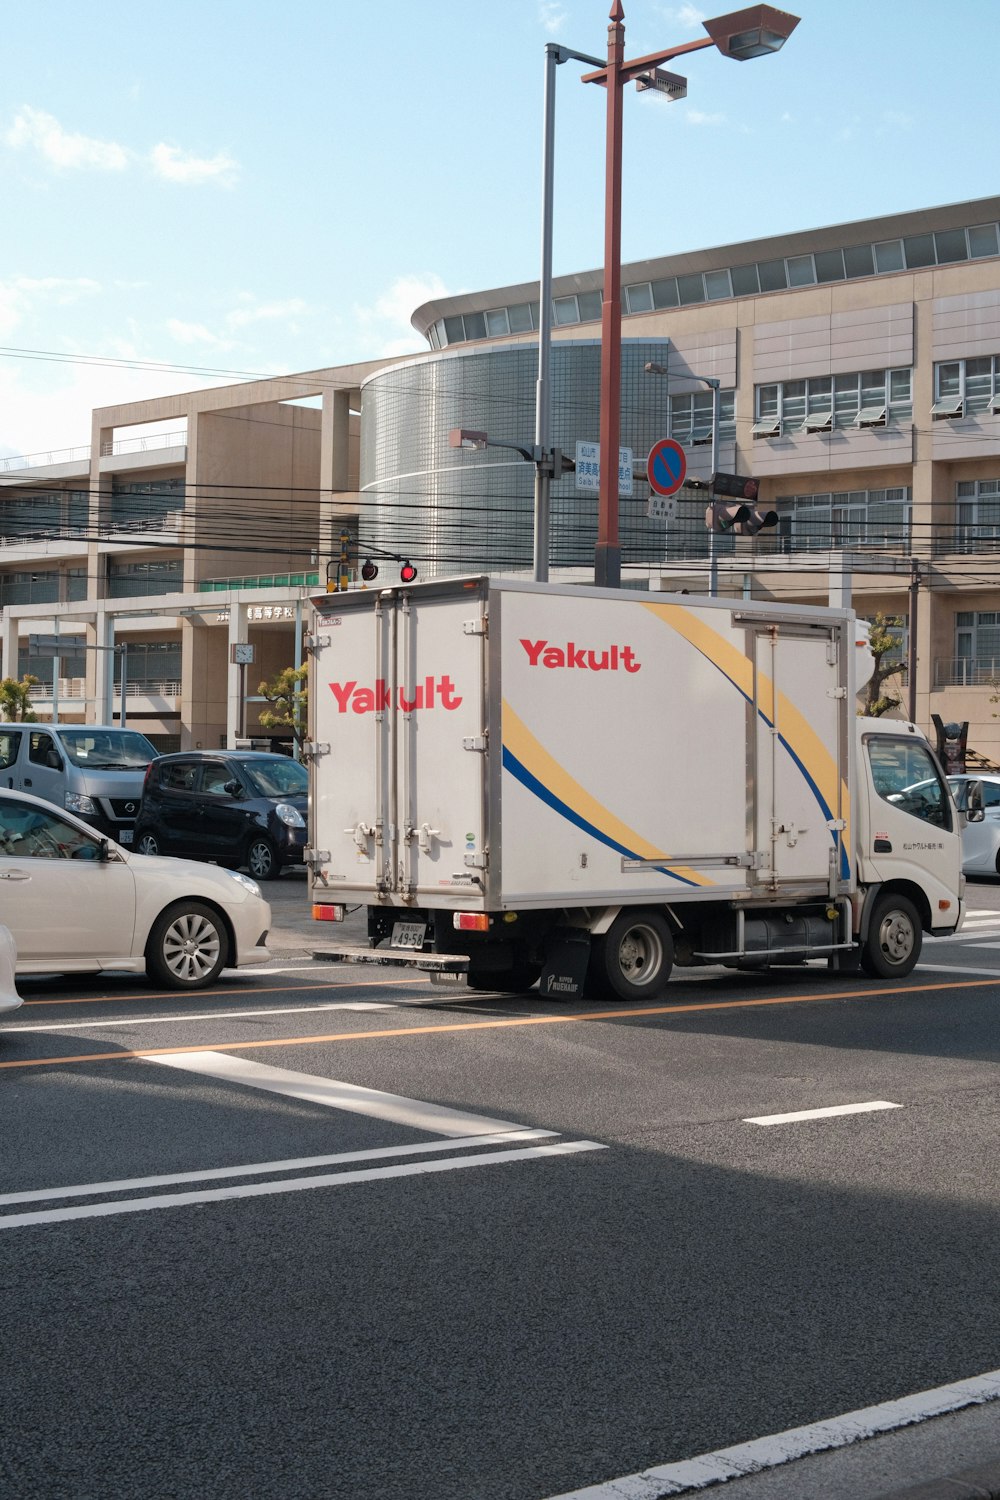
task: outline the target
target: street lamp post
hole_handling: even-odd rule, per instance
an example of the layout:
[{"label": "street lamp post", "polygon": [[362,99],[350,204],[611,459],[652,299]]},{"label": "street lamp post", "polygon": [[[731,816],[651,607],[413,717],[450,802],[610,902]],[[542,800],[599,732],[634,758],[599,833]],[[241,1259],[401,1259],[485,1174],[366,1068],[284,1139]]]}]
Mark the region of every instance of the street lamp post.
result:
[{"label": "street lamp post", "polygon": [[686,90],[685,81],[659,71],[659,63],[715,44],[723,54],[740,61],[778,51],[798,23],[798,18],[767,5],[757,5],[704,22],[707,37],[628,61],[624,57],[624,10],[621,0],[613,0],[609,15],[607,63],[581,80],[607,87],[604,286],[602,304],[600,463],[597,542],[595,552],[595,584],[619,588],[621,580],[621,553],[619,537],[618,455],[620,442],[621,350],[621,251],[622,93],[627,82],[635,81],[640,88],[653,88],[679,98]]}]

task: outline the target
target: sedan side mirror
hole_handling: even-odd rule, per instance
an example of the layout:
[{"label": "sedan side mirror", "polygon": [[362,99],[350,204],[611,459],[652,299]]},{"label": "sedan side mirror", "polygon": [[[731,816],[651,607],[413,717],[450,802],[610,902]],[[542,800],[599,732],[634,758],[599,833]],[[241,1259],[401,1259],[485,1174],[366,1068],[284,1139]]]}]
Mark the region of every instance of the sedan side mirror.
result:
[{"label": "sedan side mirror", "polygon": [[966,802],[966,823],[978,823],[985,820],[985,810],[983,804],[983,789],[981,781],[975,780],[967,783]]}]

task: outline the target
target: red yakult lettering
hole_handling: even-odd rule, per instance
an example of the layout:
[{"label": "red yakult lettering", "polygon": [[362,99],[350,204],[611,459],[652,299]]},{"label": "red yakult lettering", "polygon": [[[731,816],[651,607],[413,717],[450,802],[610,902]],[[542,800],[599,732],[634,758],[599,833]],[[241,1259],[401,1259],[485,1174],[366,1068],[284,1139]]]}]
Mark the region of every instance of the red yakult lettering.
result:
[{"label": "red yakult lettering", "polygon": [[637,660],[632,646],[615,644],[600,651],[579,646],[573,640],[559,646],[546,640],[533,641],[521,638],[520,643],[525,650],[530,666],[541,666],[551,669],[580,669],[592,671],[613,671],[624,670],[629,673],[635,673],[641,670],[641,663]]},{"label": "red yakult lettering", "polygon": [[335,698],[339,712],[362,714],[387,710],[395,703],[405,713],[438,707],[454,711],[462,702],[462,696],[456,692],[455,684],[447,673],[437,677],[427,676],[412,689],[398,687],[394,700],[385,679],[377,678],[373,686],[359,686],[356,680],[341,682],[330,682],[329,686]]}]

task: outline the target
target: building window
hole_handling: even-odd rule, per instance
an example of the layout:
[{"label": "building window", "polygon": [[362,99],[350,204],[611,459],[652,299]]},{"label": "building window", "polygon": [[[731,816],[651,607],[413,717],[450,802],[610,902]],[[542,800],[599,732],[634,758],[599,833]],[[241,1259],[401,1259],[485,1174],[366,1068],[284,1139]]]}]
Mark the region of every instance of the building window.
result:
[{"label": "building window", "polygon": [[965,552],[983,550],[983,543],[991,543],[989,550],[995,550],[995,545],[1000,536],[1000,479],[984,479],[975,481],[961,481],[956,484],[954,532],[950,544],[955,550]]},{"label": "building window", "polygon": [[579,321],[579,312],[576,296],[554,298],[553,311],[555,324],[560,325],[575,323]]},{"label": "building window", "polygon": [[[713,391],[709,390],[671,396],[669,400],[669,435],[685,447],[708,445],[712,440],[713,414]],[[735,390],[719,392],[719,442],[734,442],[736,434],[735,411]]]},{"label": "building window", "polygon": [[185,496],[185,481],[182,477],[145,482],[121,483],[113,481],[110,514],[110,529],[117,531],[157,531],[177,528],[184,510]]},{"label": "building window", "polygon": [[826,376],[759,386],[755,392],[756,409],[753,438],[770,438],[804,431],[814,433],[849,427],[879,427],[887,425],[888,421],[903,422],[912,419],[912,372],[908,369],[866,371],[832,377]]},{"label": "building window", "polygon": [[653,299],[651,286],[649,282],[626,286],[625,291],[627,312],[631,314],[653,311]]},{"label": "building window", "polygon": [[909,546],[911,503],[908,487],[778,497],[775,505],[779,515],[778,544],[786,552],[872,547],[896,551]]},{"label": "building window", "polygon": [[985,612],[959,611],[955,617],[955,655],[957,659],[951,674],[955,683],[969,686],[986,684],[992,687],[1000,674],[1000,612],[989,611]]},{"label": "building window", "polygon": [[109,563],[108,572],[108,590],[110,598],[118,598],[155,596],[162,593],[181,592],[183,580],[183,560],[158,559],[153,561],[124,564]]},{"label": "building window", "polygon": [[983,413],[997,414],[1000,409],[1000,356],[984,356],[962,360],[943,362],[935,365],[935,398],[931,415],[936,419],[956,418]]}]

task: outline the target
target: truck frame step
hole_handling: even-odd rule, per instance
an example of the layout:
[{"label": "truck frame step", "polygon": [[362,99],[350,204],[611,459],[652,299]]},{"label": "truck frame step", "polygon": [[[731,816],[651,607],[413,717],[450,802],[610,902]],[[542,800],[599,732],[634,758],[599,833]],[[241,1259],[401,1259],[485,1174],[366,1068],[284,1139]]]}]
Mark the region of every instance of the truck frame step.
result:
[{"label": "truck frame step", "polygon": [[419,950],[386,946],[372,948],[365,944],[343,944],[312,951],[313,960],[384,966],[395,966],[415,968],[429,972],[464,974],[468,969],[468,957],[461,955],[426,953]]}]

